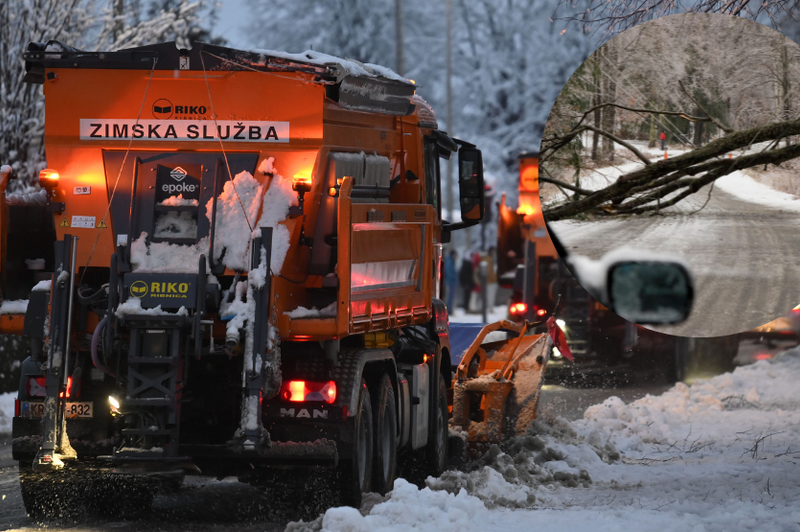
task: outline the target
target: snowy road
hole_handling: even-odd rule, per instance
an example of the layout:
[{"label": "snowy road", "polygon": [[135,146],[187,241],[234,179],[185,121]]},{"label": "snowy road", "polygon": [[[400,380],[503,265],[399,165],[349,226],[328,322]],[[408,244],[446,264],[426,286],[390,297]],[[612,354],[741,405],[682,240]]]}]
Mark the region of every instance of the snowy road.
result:
[{"label": "snowy road", "polygon": [[708,198],[706,188],[675,207],[679,211],[670,214],[622,219],[589,221],[564,221],[553,223],[552,227],[569,251],[594,258],[620,246],[629,246],[679,254],[690,264],[695,279],[696,297],[692,313],[687,321],[680,325],[655,328],[660,331],[687,336],[713,336],[733,334],[759,326],[787,312],[800,302],[800,211],[792,204],[782,208],[743,200],[716,186],[708,204],[698,212]]},{"label": "snowy road", "polygon": [[[595,532],[601,530],[724,532],[733,531],[798,530],[800,515],[796,502],[800,494],[800,386],[800,348],[770,361],[761,361],[689,387],[681,384],[658,395],[649,395],[628,403],[612,396],[589,408],[581,420],[568,421],[551,408],[544,408],[535,432],[494,451],[466,471],[449,471],[437,479],[429,478],[425,490],[398,479],[393,492],[385,498],[370,496],[360,511],[350,508],[334,508],[309,523],[291,523],[274,517],[265,509],[270,501],[257,491],[232,481],[189,483],[175,495],[158,497],[152,512],[131,523],[96,521],[51,525],[48,530],[198,531],[356,531],[482,532],[486,530]],[[32,531],[39,528],[25,517],[16,482],[16,471],[7,443],[0,446],[0,528]],[[565,401],[574,401],[576,396],[561,395]]]}]

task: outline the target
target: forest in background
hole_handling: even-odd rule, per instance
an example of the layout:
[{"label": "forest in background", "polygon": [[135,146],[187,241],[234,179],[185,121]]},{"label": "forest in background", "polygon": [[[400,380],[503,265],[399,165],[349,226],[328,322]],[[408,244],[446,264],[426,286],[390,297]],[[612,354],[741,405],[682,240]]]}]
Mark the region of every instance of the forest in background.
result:
[{"label": "forest in background", "polygon": [[[548,120],[542,146],[542,179],[565,189],[563,185],[572,186],[567,205],[544,209],[550,220],[578,214],[635,214],[672,205],[675,192],[682,198],[732,171],[768,164],[779,164],[797,158],[796,136],[800,131],[797,119],[800,103],[800,47],[782,34],[753,21],[715,14],[693,13],[665,17],[631,28],[604,44],[580,66],[559,95]],[[603,193],[586,198],[590,191],[581,190],[580,178],[588,169],[622,163],[620,156],[641,161],[645,167],[626,173]],[[634,146],[632,141],[643,141],[652,149],[663,131],[668,145],[692,152],[665,160],[655,160]],[[755,150],[754,145],[766,142],[770,143]]]}]

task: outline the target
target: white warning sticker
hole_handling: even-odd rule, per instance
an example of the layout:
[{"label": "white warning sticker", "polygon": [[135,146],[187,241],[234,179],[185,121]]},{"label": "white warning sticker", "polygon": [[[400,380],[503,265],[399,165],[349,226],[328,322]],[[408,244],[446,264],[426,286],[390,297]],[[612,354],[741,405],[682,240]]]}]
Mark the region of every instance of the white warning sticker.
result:
[{"label": "white warning sticker", "polygon": [[95,228],[96,218],[95,216],[84,216],[72,215],[71,226],[74,228]]}]

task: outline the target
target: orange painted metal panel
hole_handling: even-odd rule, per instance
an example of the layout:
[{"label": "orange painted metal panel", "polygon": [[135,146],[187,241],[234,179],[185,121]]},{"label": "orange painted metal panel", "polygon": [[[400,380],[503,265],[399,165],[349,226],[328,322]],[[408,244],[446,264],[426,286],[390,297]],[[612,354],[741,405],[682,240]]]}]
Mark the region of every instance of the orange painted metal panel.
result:
[{"label": "orange painted metal panel", "polygon": [[25,314],[5,314],[0,316],[0,333],[5,334],[23,335],[24,320]]},{"label": "orange painted metal panel", "polygon": [[[105,176],[102,149],[131,149],[131,158],[138,149],[168,151],[260,151],[263,159],[289,150],[303,152],[304,165],[296,161],[282,167],[282,172],[313,169],[315,148],[321,143],[324,88],[304,74],[253,72],[249,71],[209,72],[207,78],[198,71],[150,72],[142,70],[92,69],[52,69],[54,77],[45,81],[47,116],[45,135],[48,167],[56,169],[61,175],[54,200],[66,202],[66,211],[55,215],[58,239],[69,233],[78,237],[78,265],[108,266],[113,247],[111,227],[113,222],[107,214],[109,191],[105,182],[116,183],[116,176]],[[273,138],[266,139],[268,129],[264,127],[257,141],[250,137],[262,123],[288,124],[288,142],[273,142]],[[220,136],[229,136],[220,146],[220,138],[202,138],[213,135],[217,125]],[[91,187],[91,194],[74,194],[75,187]],[[75,225],[73,216],[79,216],[84,225],[95,225],[91,228]],[[89,265],[89,255],[99,235],[99,242]],[[170,113],[159,112],[169,107]],[[142,128],[134,131],[137,122]],[[242,132],[235,124],[242,124]]]}]

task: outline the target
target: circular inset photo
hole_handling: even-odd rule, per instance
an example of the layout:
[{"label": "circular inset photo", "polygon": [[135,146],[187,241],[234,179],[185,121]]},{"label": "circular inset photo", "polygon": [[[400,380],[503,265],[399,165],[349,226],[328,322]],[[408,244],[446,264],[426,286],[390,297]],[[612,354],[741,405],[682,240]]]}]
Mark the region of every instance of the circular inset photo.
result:
[{"label": "circular inset photo", "polygon": [[540,200],[549,231],[562,257],[587,291],[624,318],[661,332],[690,337],[726,336],[754,329],[788,312],[800,302],[800,47],[780,33],[750,20],[719,14],[686,13],[652,20],[621,33],[594,52],[564,86],[549,116],[540,151]]}]

